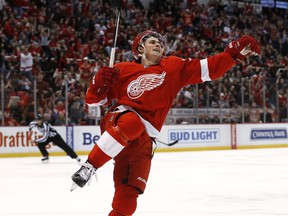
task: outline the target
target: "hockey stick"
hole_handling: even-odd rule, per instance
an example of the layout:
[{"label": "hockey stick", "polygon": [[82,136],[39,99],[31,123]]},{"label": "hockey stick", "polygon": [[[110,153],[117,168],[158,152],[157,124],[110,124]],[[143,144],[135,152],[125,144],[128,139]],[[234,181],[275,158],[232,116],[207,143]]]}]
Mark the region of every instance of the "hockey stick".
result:
[{"label": "hockey stick", "polygon": [[170,147],[178,143],[178,140],[176,140],[170,143],[166,143],[157,139],[156,141],[162,144]]},{"label": "hockey stick", "polygon": [[116,23],[114,31],[113,46],[111,50],[109,63],[109,67],[113,67],[115,58],[115,55],[117,40],[119,26],[119,22],[121,13],[121,10],[122,0],[115,0],[116,10],[116,17],[115,21]]}]

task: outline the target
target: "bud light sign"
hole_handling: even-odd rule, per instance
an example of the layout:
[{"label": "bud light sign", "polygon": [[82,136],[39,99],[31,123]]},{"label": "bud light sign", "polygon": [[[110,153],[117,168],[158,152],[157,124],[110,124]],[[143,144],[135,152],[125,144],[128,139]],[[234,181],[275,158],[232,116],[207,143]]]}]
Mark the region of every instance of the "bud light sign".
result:
[{"label": "bud light sign", "polygon": [[287,130],[285,129],[252,129],[250,139],[252,140],[269,139],[287,139]]},{"label": "bud light sign", "polygon": [[168,130],[169,141],[173,141],[178,140],[183,143],[184,142],[190,142],[188,143],[195,142],[202,142],[200,143],[207,142],[219,142],[220,140],[220,133],[219,129],[184,129],[182,130]]}]

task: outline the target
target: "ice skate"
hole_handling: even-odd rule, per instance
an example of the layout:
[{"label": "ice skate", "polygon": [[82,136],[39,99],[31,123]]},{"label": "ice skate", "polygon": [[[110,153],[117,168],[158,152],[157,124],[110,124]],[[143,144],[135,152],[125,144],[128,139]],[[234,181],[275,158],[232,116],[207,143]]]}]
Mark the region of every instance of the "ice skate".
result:
[{"label": "ice skate", "polygon": [[91,181],[92,177],[96,172],[96,170],[90,163],[86,162],[87,163],[80,164],[82,165],[80,169],[71,176],[73,182],[72,186],[70,190],[72,191],[78,187],[84,187],[87,182],[89,186]]},{"label": "ice skate", "polygon": [[49,157],[48,156],[44,156],[41,160],[42,163],[48,163],[49,161]]}]

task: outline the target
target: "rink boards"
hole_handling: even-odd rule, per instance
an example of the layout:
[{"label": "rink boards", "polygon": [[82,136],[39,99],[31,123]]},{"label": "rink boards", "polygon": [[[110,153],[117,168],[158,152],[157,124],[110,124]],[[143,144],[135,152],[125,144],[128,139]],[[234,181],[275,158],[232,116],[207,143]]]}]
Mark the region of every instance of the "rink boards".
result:
[{"label": "rink boards", "polygon": [[[280,124],[224,124],[220,125],[216,124],[202,125],[165,125],[161,130],[157,145],[157,151],[178,151],[201,150],[239,149],[256,148],[288,147],[288,140],[287,136],[288,124],[286,123]],[[31,141],[42,135],[38,130],[29,131],[28,127],[0,127],[0,157],[19,156],[27,156],[40,155],[38,148]],[[59,126],[54,127],[68,144],[79,154],[87,154],[100,137],[100,130],[99,126]],[[47,146],[48,150],[51,155],[64,155],[63,151],[52,144]],[[170,147],[162,143],[170,143],[176,140],[178,140],[177,144]]]}]

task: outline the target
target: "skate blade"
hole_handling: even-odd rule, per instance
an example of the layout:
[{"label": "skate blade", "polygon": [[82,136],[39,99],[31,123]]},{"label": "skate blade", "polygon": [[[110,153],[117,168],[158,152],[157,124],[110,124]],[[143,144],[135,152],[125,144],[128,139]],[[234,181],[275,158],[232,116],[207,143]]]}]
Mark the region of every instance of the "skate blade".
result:
[{"label": "skate blade", "polygon": [[74,181],[70,189],[71,192],[75,190],[78,186]]}]

